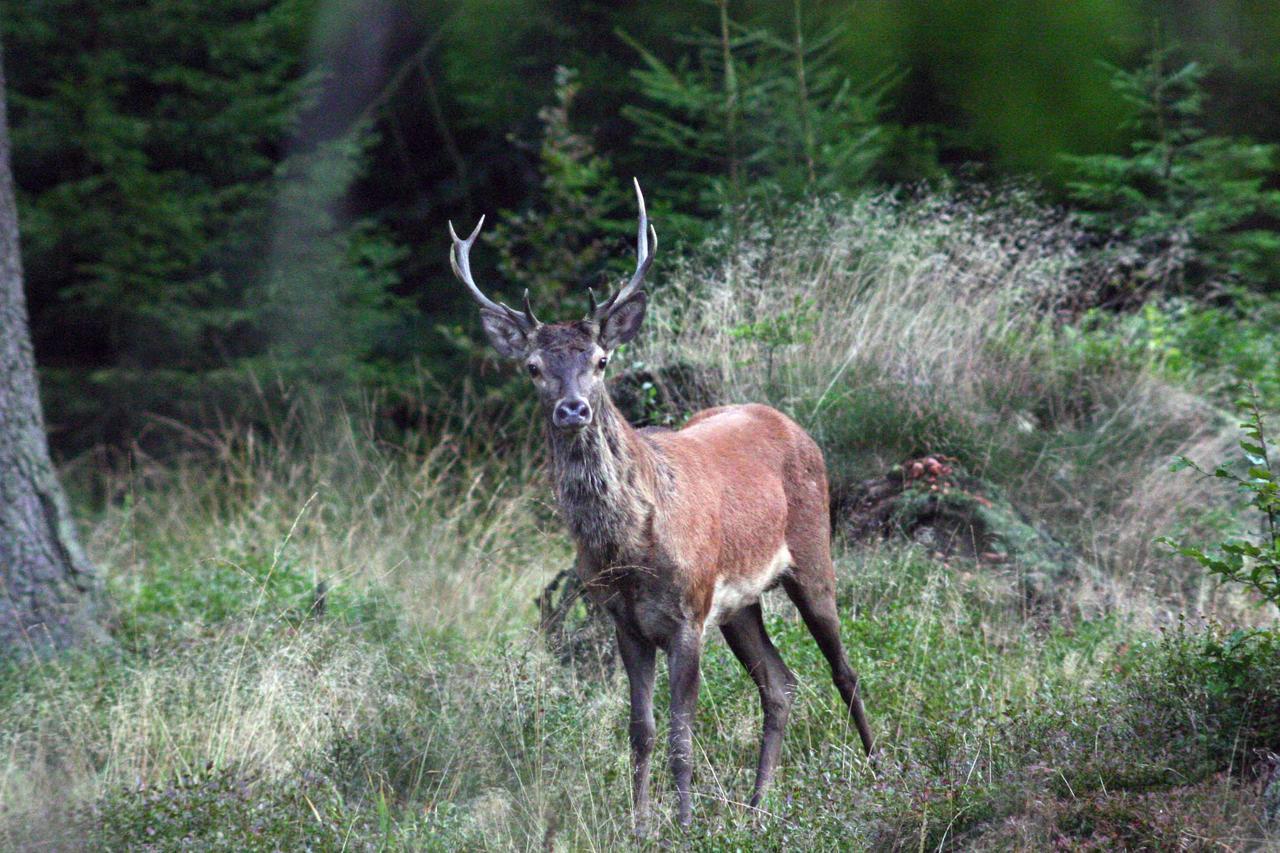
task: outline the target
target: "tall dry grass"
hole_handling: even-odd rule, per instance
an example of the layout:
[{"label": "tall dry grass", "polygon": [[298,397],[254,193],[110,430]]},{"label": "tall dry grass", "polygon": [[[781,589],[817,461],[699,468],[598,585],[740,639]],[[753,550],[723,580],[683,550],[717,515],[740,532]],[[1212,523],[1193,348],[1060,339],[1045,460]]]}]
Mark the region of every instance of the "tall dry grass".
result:
[{"label": "tall dry grass", "polygon": [[[996,342],[1025,339],[1041,329],[1047,310],[1069,301],[1080,287],[1094,287],[1091,259],[1076,249],[1078,234],[1063,220],[1015,193],[1006,198],[969,201],[938,195],[907,202],[892,194],[811,203],[780,222],[751,222],[682,264],[655,286],[643,346],[659,364],[698,356],[723,368],[726,395],[747,400],[767,395],[814,406],[806,420],[817,420],[843,382],[857,382],[870,365],[879,368],[873,380],[897,382],[915,388],[943,388],[979,408],[986,381],[984,349]],[[776,351],[774,376],[768,375],[767,343],[743,330],[751,324],[788,316],[794,318],[804,340]],[[1035,352],[1020,353],[1026,370]]]},{"label": "tall dry grass", "polygon": [[[93,802],[110,790],[164,786],[211,763],[268,783],[331,764],[334,752],[360,730],[375,730],[390,707],[408,716],[430,686],[404,684],[404,660],[412,655],[416,672],[428,681],[443,650],[489,649],[529,632],[533,600],[548,578],[570,561],[569,544],[557,536],[528,429],[510,428],[500,437],[474,420],[478,408],[465,408],[437,433],[388,442],[372,412],[328,411],[303,401],[255,428],[230,428],[182,436],[193,451],[158,463],[141,453],[94,485],[107,502],[86,529],[86,546],[105,575],[112,626],[123,647],[105,658],[49,660],[20,674],[0,729],[0,835],[64,823],[76,803]],[[318,583],[324,584],[328,613],[322,618],[309,613]],[[506,449],[497,463],[495,443]]]},{"label": "tall dry grass", "polygon": [[1152,547],[1155,537],[1183,527],[1208,536],[1214,531],[1197,526],[1205,508],[1225,504],[1221,485],[1167,471],[1176,454],[1217,460],[1232,443],[1232,420],[1202,398],[1161,378],[1158,365],[1106,364],[1070,323],[1074,308],[1115,275],[1067,216],[1042,206],[1024,192],[1014,190],[976,197],[879,195],[814,203],[781,222],[751,222],[702,254],[677,265],[654,286],[640,357],[651,363],[696,365],[716,380],[722,402],[766,400],[795,416],[823,444],[837,487],[848,487],[914,455],[936,451],[959,456],[962,466],[1006,489],[1026,513],[1078,547],[1106,573],[1108,603],[1125,609],[1137,594],[1163,614],[1217,607],[1216,588],[1195,568]]},{"label": "tall dry grass", "polygon": [[[111,497],[89,533],[88,547],[109,570],[113,585],[137,589],[152,579],[159,553],[167,564],[184,561],[215,574],[250,576],[248,565],[289,563],[303,568],[337,594],[374,588],[390,593],[425,631],[488,634],[506,625],[538,588],[539,570],[528,571],[528,556],[554,525],[553,511],[539,485],[545,481],[536,425],[518,422],[496,432],[473,402],[464,402],[433,431],[385,435],[373,401],[360,411],[328,411],[316,400],[305,400],[257,428],[230,427],[187,438],[201,450],[157,463],[135,456],[129,469],[117,469],[99,489]],[[559,566],[568,552],[566,543],[547,556]],[[434,406],[430,398],[416,401],[424,407]]]}]

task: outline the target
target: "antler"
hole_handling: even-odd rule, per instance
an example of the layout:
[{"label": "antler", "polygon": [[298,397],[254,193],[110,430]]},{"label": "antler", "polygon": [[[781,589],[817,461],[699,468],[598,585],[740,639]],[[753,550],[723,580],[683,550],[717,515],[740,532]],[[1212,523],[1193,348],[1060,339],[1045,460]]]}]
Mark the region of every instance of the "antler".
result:
[{"label": "antler", "polygon": [[453,242],[449,256],[451,266],[456,277],[466,285],[475,301],[485,310],[507,316],[523,327],[526,332],[540,325],[531,309],[528,289],[523,292],[523,314],[502,303],[495,302],[483,294],[473,280],[469,264],[469,251],[481,230],[485,217],[482,215],[474,230],[466,240],[460,240],[450,220],[448,228]]},{"label": "antler", "polygon": [[637,266],[631,278],[625,286],[601,305],[597,305],[593,292],[589,290],[589,299],[591,307],[588,318],[597,323],[601,322],[615,310],[634,296],[641,288],[645,277],[656,253],[657,241],[656,231],[648,222],[644,199],[637,179],[632,178],[638,200],[639,216],[637,247]]}]

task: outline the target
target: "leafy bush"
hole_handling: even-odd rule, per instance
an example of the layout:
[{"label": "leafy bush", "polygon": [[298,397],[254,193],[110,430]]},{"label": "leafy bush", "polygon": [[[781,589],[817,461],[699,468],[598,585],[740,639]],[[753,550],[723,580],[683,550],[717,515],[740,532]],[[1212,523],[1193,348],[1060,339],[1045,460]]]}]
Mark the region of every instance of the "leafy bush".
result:
[{"label": "leafy bush", "polygon": [[482,847],[485,840],[474,819],[450,803],[443,803],[419,817],[398,815],[392,792],[384,789],[365,791],[363,797],[346,797],[331,778],[311,770],[271,782],[233,768],[215,768],[210,764],[200,771],[151,786],[111,790],[73,815],[71,823],[81,834],[80,841],[102,849],[238,851],[249,850],[367,850],[404,849],[442,851]]},{"label": "leafy bush", "polygon": [[1181,624],[1152,648],[1153,660],[1139,672],[1129,687],[1133,703],[1130,716],[1150,734],[1150,742],[1161,745],[1159,758],[1173,771],[1195,780],[1218,770],[1251,768],[1269,752],[1280,752],[1280,633],[1226,628],[1213,623],[1198,633]]},{"label": "leafy bush", "polygon": [[296,624],[309,617],[319,617],[318,607],[344,616],[345,606],[332,607],[334,594],[324,593],[325,605],[320,605],[316,597],[321,593],[315,573],[299,566],[294,559],[259,552],[204,561],[193,566],[171,563],[159,555],[143,583],[111,584],[114,636],[139,652],[158,635],[186,630],[198,635],[219,629],[232,620],[252,619],[257,614],[268,614],[284,623]]},{"label": "leafy bush", "polygon": [[265,785],[230,768],[218,770],[209,765],[202,773],[180,777],[166,784],[111,792],[89,807],[87,841],[104,849],[167,850],[176,848],[232,851],[254,849],[329,849],[349,846],[353,833],[357,841],[370,830],[350,823],[325,780],[308,771],[284,782]]},{"label": "leafy bush", "polygon": [[[1196,546],[1179,544],[1168,538],[1160,540],[1193,560],[1224,580],[1244,584],[1273,606],[1280,607],[1280,482],[1277,475],[1274,446],[1269,447],[1262,414],[1256,392],[1250,386],[1249,396],[1238,401],[1237,407],[1244,419],[1240,426],[1244,436],[1239,442],[1245,473],[1241,475],[1224,464],[1216,468],[1212,475],[1230,481],[1248,497],[1259,527],[1259,536],[1249,539],[1234,539],[1218,543],[1218,555],[1211,554]],[[1182,456],[1173,469],[1192,468],[1206,477],[1210,474],[1193,461]]]},{"label": "leafy bush", "polygon": [[1148,301],[1133,313],[1118,313],[1102,310],[1088,310],[1076,328],[1068,330],[1080,354],[1096,365],[1152,366],[1168,377],[1191,385],[1225,404],[1232,402],[1240,377],[1249,377],[1265,410],[1280,410],[1280,341],[1273,331],[1280,326],[1280,298],[1236,289],[1230,304],[1207,304],[1180,297]]}]

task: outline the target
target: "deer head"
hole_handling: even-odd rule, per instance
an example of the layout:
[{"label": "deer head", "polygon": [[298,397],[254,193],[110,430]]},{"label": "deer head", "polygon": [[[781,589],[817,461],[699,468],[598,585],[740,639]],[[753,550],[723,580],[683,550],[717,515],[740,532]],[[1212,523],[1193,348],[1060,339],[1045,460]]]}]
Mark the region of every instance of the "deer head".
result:
[{"label": "deer head", "polygon": [[450,266],[480,306],[482,324],[489,342],[499,354],[509,359],[523,361],[553,426],[564,431],[579,430],[591,423],[605,396],[604,371],[615,348],[635,338],[643,321],[647,298],[642,286],[657,247],[656,232],[648,222],[643,198],[638,181],[634,181],[639,210],[636,270],[622,289],[600,305],[589,290],[591,309],[582,320],[544,325],[533,315],[527,289],[520,312],[486,297],[474,282],[469,265],[469,251],[483,226],[484,216],[466,240],[460,239],[450,223],[449,228],[453,243],[450,252]]}]

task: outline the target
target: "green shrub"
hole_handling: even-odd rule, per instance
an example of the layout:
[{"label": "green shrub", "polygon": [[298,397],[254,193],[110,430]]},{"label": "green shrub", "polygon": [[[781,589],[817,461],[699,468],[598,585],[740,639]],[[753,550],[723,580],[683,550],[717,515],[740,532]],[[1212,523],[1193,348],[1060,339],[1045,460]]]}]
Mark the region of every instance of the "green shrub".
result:
[{"label": "green shrub", "polygon": [[[1252,537],[1227,540],[1217,544],[1217,554],[1211,554],[1196,546],[1177,543],[1166,537],[1159,540],[1200,564],[1210,572],[1224,580],[1242,584],[1275,607],[1280,607],[1280,480],[1277,476],[1275,444],[1269,445],[1257,392],[1250,385],[1249,396],[1238,401],[1237,407],[1244,421],[1239,425],[1244,435],[1240,441],[1243,475],[1225,464],[1214,469],[1213,476],[1230,481],[1248,498],[1248,504],[1254,511],[1251,515],[1257,523],[1258,533]],[[1205,476],[1210,475],[1192,460],[1182,456],[1173,469],[1192,468]]]},{"label": "green shrub", "polygon": [[1230,402],[1240,377],[1248,377],[1255,386],[1263,409],[1280,410],[1280,340],[1273,331],[1280,326],[1280,298],[1235,288],[1228,304],[1206,304],[1179,297],[1148,301],[1137,312],[1120,314],[1097,310],[1088,311],[1071,334],[1072,345],[1089,363],[1101,368],[1128,365],[1136,369],[1148,364],[1176,381],[1187,383],[1223,402]]},{"label": "green shrub", "polygon": [[158,635],[173,632],[180,626],[216,627],[232,619],[250,618],[256,612],[296,619],[305,616],[317,580],[293,560],[275,561],[270,554],[259,552],[245,555],[239,559],[210,559],[188,566],[165,560],[159,553],[151,564],[150,577],[143,582],[111,583],[112,600],[115,607],[116,637],[133,647]]},{"label": "green shrub", "polygon": [[344,795],[333,779],[309,769],[283,780],[268,781],[234,768],[217,769],[211,766],[157,785],[112,790],[76,812],[71,821],[81,834],[80,842],[100,849],[154,851],[177,849],[211,851],[277,850],[401,850],[449,851],[482,847],[485,841],[473,818],[448,801],[426,810],[421,816],[404,815],[387,790],[365,791],[363,798]]},{"label": "green shrub", "polygon": [[1273,631],[1229,630],[1213,623],[1200,633],[1181,625],[1152,648],[1154,660],[1140,671],[1130,686],[1134,719],[1143,721],[1152,733],[1151,743],[1161,745],[1161,756],[1173,771],[1190,780],[1203,779],[1208,772],[1251,767],[1268,751],[1280,751],[1280,635]]}]

